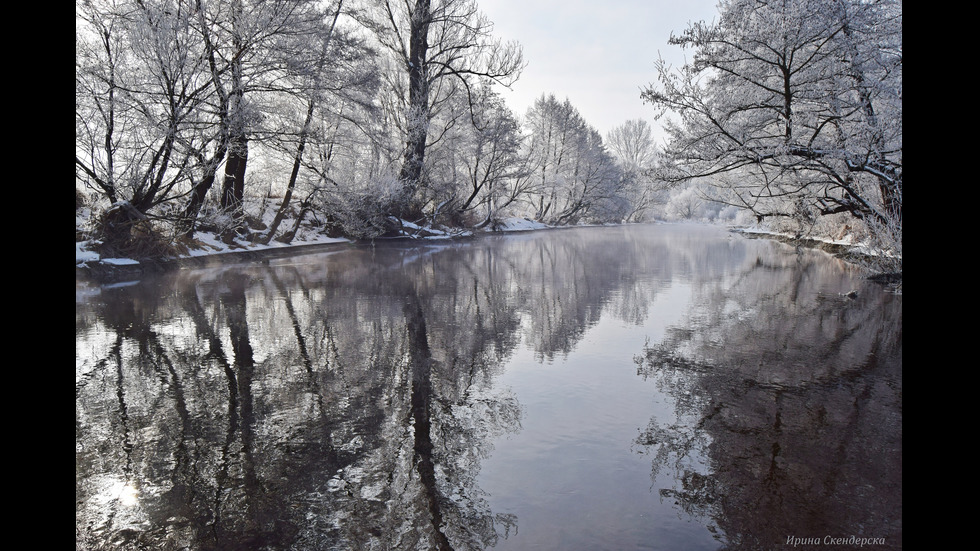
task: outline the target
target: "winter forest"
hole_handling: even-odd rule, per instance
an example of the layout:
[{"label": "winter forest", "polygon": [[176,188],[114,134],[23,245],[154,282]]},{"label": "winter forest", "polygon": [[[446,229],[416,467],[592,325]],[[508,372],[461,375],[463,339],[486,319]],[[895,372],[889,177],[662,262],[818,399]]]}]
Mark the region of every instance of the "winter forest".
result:
[{"label": "winter forest", "polygon": [[[552,226],[688,219],[761,226],[802,236],[855,239],[889,254],[888,271],[901,271],[902,183],[902,0],[720,0],[716,17],[674,30],[670,44],[686,49],[688,62],[679,68],[657,60],[657,52],[636,52],[651,68],[648,83],[637,82],[648,110],[602,136],[558,90],[545,90],[525,113],[512,112],[500,92],[519,78],[527,62],[518,43],[500,40],[476,0],[76,0],[76,238],[107,257],[149,258],[177,256],[200,245],[195,236],[208,231],[227,243],[288,243],[303,229],[355,239],[404,234],[408,227],[454,232],[495,229],[505,218],[524,218]],[[667,139],[659,144],[647,119],[662,125]]]}]

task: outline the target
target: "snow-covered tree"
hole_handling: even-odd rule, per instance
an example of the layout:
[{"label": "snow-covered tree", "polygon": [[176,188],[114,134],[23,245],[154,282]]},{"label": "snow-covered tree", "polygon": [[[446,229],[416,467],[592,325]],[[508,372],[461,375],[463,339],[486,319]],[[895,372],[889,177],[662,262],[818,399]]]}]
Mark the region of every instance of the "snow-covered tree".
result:
[{"label": "snow-covered tree", "polygon": [[624,210],[622,202],[622,172],[605,146],[599,133],[589,125],[567,98],[562,102],[552,94],[539,97],[528,111],[525,120],[525,127],[528,134],[527,151],[530,174],[530,180],[525,200],[531,203],[534,219],[551,224],[569,224],[583,220],[620,221]]},{"label": "snow-covered tree", "polygon": [[656,192],[650,177],[650,173],[657,158],[657,152],[649,123],[641,119],[632,119],[611,130],[607,135],[606,144],[619,162],[623,172],[624,191],[629,199],[630,211],[625,220],[633,222],[641,221],[645,218],[647,210],[653,205],[656,199]]},{"label": "snow-covered tree", "polygon": [[485,82],[475,89],[473,94],[475,101],[471,104],[461,95],[457,97],[452,109],[444,109],[450,116],[434,118],[436,126],[445,129],[440,138],[430,146],[429,184],[425,192],[431,196],[425,198],[433,216],[441,222],[453,225],[482,227],[493,222],[500,212],[519,197],[520,190],[515,181],[522,177],[525,165],[521,149],[523,141],[519,122],[490,83]]},{"label": "snow-covered tree", "polygon": [[[243,226],[243,203],[250,142],[260,131],[260,127],[269,107],[277,105],[278,101],[269,97],[292,93],[293,82],[287,76],[317,63],[316,56],[322,49],[323,37],[330,34],[339,6],[334,2],[322,3],[311,0],[194,0],[194,15],[208,63],[209,75],[216,99],[214,108],[219,118],[225,155],[219,205],[236,220],[232,227],[239,229]],[[195,187],[187,211],[189,219],[195,217],[212,180]]]},{"label": "snow-covered tree", "polygon": [[475,0],[368,0],[370,11],[367,21],[383,48],[391,54],[393,73],[389,89],[395,101],[391,103],[400,110],[400,128],[405,145],[399,178],[403,183],[404,195],[401,215],[422,215],[417,193],[425,183],[426,151],[444,129],[430,129],[433,120],[455,95],[462,94],[472,106],[480,82],[488,80],[507,85],[517,79],[524,64],[521,49],[516,43],[504,43],[492,36],[492,23],[479,9]]},{"label": "snow-covered tree", "polygon": [[[354,0],[309,1],[277,0],[81,0],[76,3],[76,185],[117,206],[103,219],[103,229],[116,229],[101,238],[127,241],[131,222],[153,220],[155,226],[189,238],[202,223],[227,235],[243,230],[246,168],[251,152],[259,152],[258,165],[274,175],[262,183],[285,190],[275,227],[290,208],[291,196],[303,182],[303,208],[310,208],[314,194],[332,180],[337,140],[352,140],[342,147],[371,150],[382,139],[363,136],[379,127],[369,120],[378,84],[375,53],[365,45],[360,28],[345,10]],[[274,227],[258,238],[272,238]]]},{"label": "snow-covered tree", "polygon": [[[307,214],[318,204],[323,205],[329,188],[339,186],[351,176],[345,172],[357,169],[343,161],[362,154],[354,149],[371,149],[360,134],[371,127],[370,121],[376,113],[373,101],[379,86],[374,53],[358,35],[355,28],[342,22],[340,18],[346,7],[344,0],[337,0],[323,16],[323,24],[313,36],[291,36],[280,48],[290,48],[294,53],[286,70],[281,73],[279,93],[270,95],[266,118],[261,127],[262,142],[289,164],[281,167],[276,179],[281,182],[283,175],[287,175],[280,204],[272,221],[258,239],[267,243],[275,234],[283,220],[294,211],[293,194],[302,193],[293,228],[277,238],[289,243]],[[368,179],[369,175],[361,171],[357,177]]]},{"label": "snow-covered tree", "polygon": [[650,125],[643,119],[632,119],[609,131],[607,135],[606,144],[620,161],[625,171],[632,172],[644,172],[652,167],[657,155]]},{"label": "snow-covered tree", "polygon": [[129,239],[132,225],[153,216],[165,216],[196,182],[212,179],[224,155],[225,143],[213,105],[216,100],[207,69],[208,59],[196,27],[193,6],[174,0],[148,0],[143,2],[96,0],[76,2],[76,185],[83,186],[108,203],[101,225],[102,239],[123,246]]},{"label": "snow-covered tree", "polygon": [[846,213],[872,226],[897,229],[900,243],[902,212],[902,4],[896,0],[722,0],[717,22],[696,22],[669,42],[694,51],[693,60],[677,70],[659,61],[657,82],[644,90],[642,98],[656,106],[660,115],[669,113],[678,116],[667,125],[670,139],[660,177],[669,184],[703,179],[715,186],[713,199],[753,211],[758,218],[789,217],[811,222],[816,216]]}]

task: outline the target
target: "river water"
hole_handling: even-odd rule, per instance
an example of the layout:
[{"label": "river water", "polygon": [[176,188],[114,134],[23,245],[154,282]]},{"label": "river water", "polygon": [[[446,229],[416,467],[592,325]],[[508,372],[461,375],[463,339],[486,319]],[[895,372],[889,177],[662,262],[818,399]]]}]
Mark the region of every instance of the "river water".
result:
[{"label": "river water", "polygon": [[380,242],[238,264],[223,263],[104,287],[76,280],[76,537],[78,549],[299,550],[529,549],[533,550],[902,549],[902,295],[865,280],[859,271],[828,254],[688,224],[551,230],[444,242]]}]

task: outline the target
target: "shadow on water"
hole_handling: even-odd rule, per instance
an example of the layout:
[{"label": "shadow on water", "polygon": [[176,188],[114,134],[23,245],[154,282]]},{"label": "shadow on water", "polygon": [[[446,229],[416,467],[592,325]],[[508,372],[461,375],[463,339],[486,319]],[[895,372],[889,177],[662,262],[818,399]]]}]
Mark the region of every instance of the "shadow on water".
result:
[{"label": "shadow on water", "polygon": [[525,413],[516,395],[496,383],[522,345],[541,363],[575,354],[583,335],[605,315],[636,325],[658,316],[651,305],[659,294],[680,280],[697,294],[685,323],[645,349],[631,368],[674,399],[674,421],[651,420],[636,443],[653,457],[655,491],[713,531],[731,549],[775,548],[789,536],[865,534],[901,540],[901,298],[861,289],[855,301],[838,294],[860,280],[832,260],[791,253],[776,245],[653,227],[567,230],[440,244],[388,244],[166,274],[129,285],[92,288],[76,284],[76,537],[78,549],[489,549],[517,533],[519,517],[511,512],[494,512],[478,474],[500,438],[520,432]]}]

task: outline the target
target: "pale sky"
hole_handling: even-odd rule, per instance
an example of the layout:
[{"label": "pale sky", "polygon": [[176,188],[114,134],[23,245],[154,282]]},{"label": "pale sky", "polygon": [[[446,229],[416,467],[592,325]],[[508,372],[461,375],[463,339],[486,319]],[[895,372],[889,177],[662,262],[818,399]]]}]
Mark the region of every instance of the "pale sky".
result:
[{"label": "pale sky", "polygon": [[478,0],[479,7],[494,23],[494,35],[505,40],[515,40],[522,45],[527,66],[512,90],[500,89],[515,115],[522,116],[541,94],[554,93],[559,100],[569,99],[587,121],[605,137],[608,131],[630,119],[645,119],[651,124],[658,139],[661,135],[651,106],[642,104],[640,89],[655,80],[654,62],[659,55],[676,66],[691,52],[666,44],[671,32],[680,33],[693,21],[711,20],[715,17],[717,0],[508,0]]}]

